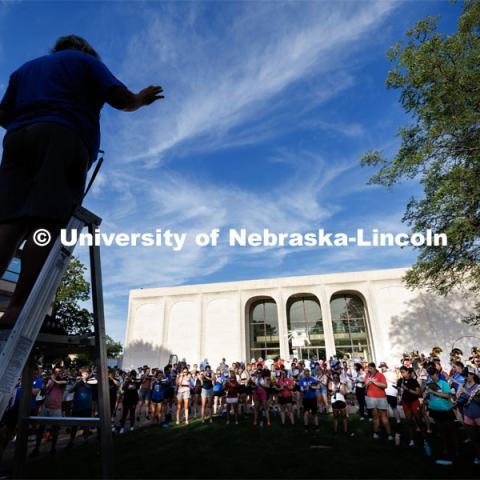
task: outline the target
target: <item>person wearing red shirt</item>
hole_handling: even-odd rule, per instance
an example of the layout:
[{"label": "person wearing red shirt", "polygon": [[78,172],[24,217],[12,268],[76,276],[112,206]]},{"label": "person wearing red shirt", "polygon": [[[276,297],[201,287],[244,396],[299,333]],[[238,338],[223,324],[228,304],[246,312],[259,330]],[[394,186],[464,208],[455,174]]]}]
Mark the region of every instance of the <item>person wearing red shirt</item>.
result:
[{"label": "person wearing red shirt", "polygon": [[380,423],[383,425],[388,435],[388,440],[393,440],[388,417],[388,404],[385,391],[387,387],[387,381],[384,375],[377,370],[375,363],[368,363],[367,375],[365,377],[365,399],[367,408],[369,409],[372,415],[373,423],[373,439],[379,439],[379,433]]},{"label": "person wearing red shirt", "polygon": [[224,388],[226,393],[227,413],[227,424],[230,424],[230,416],[234,414],[235,424],[238,425],[238,412],[239,392],[239,388],[240,384],[237,380],[235,372],[231,371],[229,375],[229,380],[225,384]]},{"label": "person wearing red shirt", "polygon": [[286,424],[285,423],[285,418],[287,414],[292,425],[294,425],[293,406],[293,396],[294,380],[289,376],[283,367],[280,371],[280,376],[276,383],[276,389],[278,393],[278,402],[280,406],[281,412],[280,411],[282,425]]}]

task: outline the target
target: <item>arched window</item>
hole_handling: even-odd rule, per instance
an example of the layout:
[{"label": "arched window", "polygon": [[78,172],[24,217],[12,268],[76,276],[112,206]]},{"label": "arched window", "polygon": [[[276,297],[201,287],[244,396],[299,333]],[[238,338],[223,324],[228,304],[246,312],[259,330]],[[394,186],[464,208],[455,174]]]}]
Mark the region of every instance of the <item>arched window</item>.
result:
[{"label": "arched window", "polygon": [[[326,359],[325,344],[321,307],[316,297],[312,295],[303,295],[290,298],[287,303],[287,321],[289,336],[289,350],[291,355],[296,357],[309,358],[316,354],[319,359]],[[305,343],[301,340],[305,337]],[[296,343],[295,339],[301,339]]]},{"label": "arched window", "polygon": [[334,296],[330,302],[335,346],[338,358],[343,358],[346,356],[353,358],[360,358],[364,360],[371,360],[371,352],[367,327],[366,312],[364,302],[358,295],[352,294],[340,294]]},{"label": "arched window", "polygon": [[266,359],[273,358],[280,355],[279,331],[278,324],[278,316],[276,303],[271,299],[255,301],[250,307],[249,311],[250,357],[256,359],[260,357]]}]

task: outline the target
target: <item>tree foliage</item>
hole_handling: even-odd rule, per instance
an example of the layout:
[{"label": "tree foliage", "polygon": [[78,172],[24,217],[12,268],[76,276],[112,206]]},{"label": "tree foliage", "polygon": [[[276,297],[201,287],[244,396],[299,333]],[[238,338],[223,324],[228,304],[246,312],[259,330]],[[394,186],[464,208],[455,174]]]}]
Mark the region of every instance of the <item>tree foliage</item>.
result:
[{"label": "tree foliage", "polygon": [[69,263],[61,283],[57,291],[52,315],[70,335],[87,334],[93,332],[93,314],[85,308],[81,307],[80,302],[87,302],[90,298],[90,284],[84,277],[86,268],[77,258],[73,258]]},{"label": "tree foliage", "polygon": [[105,341],[106,341],[107,354],[108,358],[117,359],[121,356],[123,352],[123,348],[120,342],[117,342],[110,337],[111,336],[106,335]]},{"label": "tree foliage", "polygon": [[480,1],[466,1],[454,34],[447,35],[438,31],[438,18],[429,17],[419,22],[407,32],[404,40],[396,44],[388,53],[392,68],[387,77],[386,87],[400,91],[400,104],[409,115],[410,123],[399,129],[400,146],[393,159],[387,159],[379,150],[370,150],[362,157],[362,165],[380,167],[369,183],[391,187],[404,179],[418,179],[423,188],[423,198],[410,198],[403,220],[413,232],[421,232],[428,228],[448,234],[448,247],[420,247],[416,263],[406,274],[405,281],[410,288],[423,287],[444,295],[457,286],[476,293],[480,291],[480,37]]}]

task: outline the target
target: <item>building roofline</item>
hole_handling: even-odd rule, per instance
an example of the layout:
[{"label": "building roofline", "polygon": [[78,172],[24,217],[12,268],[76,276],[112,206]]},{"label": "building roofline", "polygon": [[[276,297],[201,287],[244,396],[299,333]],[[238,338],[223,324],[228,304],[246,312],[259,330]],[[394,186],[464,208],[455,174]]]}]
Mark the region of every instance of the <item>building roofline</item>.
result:
[{"label": "building roofline", "polygon": [[179,295],[201,293],[209,293],[244,290],[253,290],[293,286],[291,287],[310,286],[313,284],[328,285],[363,282],[371,280],[390,280],[401,279],[405,274],[409,267],[401,268],[369,270],[312,275],[308,275],[254,279],[248,280],[225,282],[218,282],[172,286],[154,288],[134,289],[130,290],[129,294],[130,298],[145,298],[172,295]]}]

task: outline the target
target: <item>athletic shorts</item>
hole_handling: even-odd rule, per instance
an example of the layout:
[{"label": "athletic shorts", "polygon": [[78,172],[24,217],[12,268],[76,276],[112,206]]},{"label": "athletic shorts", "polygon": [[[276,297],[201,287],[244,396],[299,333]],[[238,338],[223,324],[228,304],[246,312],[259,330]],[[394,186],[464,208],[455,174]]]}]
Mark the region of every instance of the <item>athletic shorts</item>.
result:
[{"label": "athletic shorts", "polygon": [[396,409],[398,404],[398,401],[396,396],[387,395],[387,402],[389,406],[393,409]]},{"label": "athletic shorts", "polygon": [[337,410],[341,410],[345,409],[347,405],[345,401],[344,401],[338,400],[340,401],[333,402],[332,405],[332,409]]},{"label": "athletic shorts", "polygon": [[456,420],[455,413],[454,415],[453,409],[447,410],[446,411],[434,410],[429,409],[429,416],[437,423],[452,422]]},{"label": "athletic shorts", "polygon": [[177,392],[177,400],[186,400],[190,399],[191,395],[190,389],[181,392]]},{"label": "athletic shorts", "polygon": [[253,400],[259,402],[263,402],[267,400],[268,398],[267,392],[264,388],[260,387],[257,387],[253,392]]},{"label": "athletic shorts", "polygon": [[152,403],[158,404],[162,403],[165,399],[164,395],[159,397],[153,398],[151,400]]},{"label": "athletic shorts", "polygon": [[318,409],[317,402],[316,398],[304,398],[302,401],[303,406],[305,412],[311,412],[316,415]]},{"label": "athletic shorts", "polygon": [[149,401],[151,398],[151,390],[143,388],[140,388],[139,391],[139,400],[142,401]]},{"label": "athletic shorts", "polygon": [[217,391],[213,391],[213,395],[216,397],[221,397],[225,396],[225,394],[223,390],[219,390]]},{"label": "athletic shorts", "polygon": [[238,404],[238,397],[227,397],[226,399],[226,403],[229,404]]},{"label": "athletic shorts", "polygon": [[279,396],[278,399],[278,403],[281,405],[291,404],[293,403],[293,399],[294,398],[290,397]]},{"label": "athletic shorts", "polygon": [[317,389],[316,395],[317,397],[323,395],[321,394],[326,394],[328,393],[328,389],[327,386],[322,384],[318,390]]},{"label": "athletic shorts", "polygon": [[40,416],[49,417],[62,417],[62,410],[61,408],[55,409],[49,408],[44,405],[43,406],[40,415]]},{"label": "athletic shorts", "polygon": [[212,398],[213,396],[213,389],[206,389],[202,388],[201,395],[202,398]]},{"label": "athletic shorts", "polygon": [[385,397],[375,397],[365,396],[365,401],[367,409],[369,409],[388,410],[388,405],[387,398]]},{"label": "athletic shorts", "polygon": [[11,131],[3,139],[3,155],[0,167],[0,223],[23,219],[30,220],[35,227],[39,219],[48,220],[55,224],[64,225],[76,207],[82,203],[83,196],[90,159],[86,145],[73,129],[53,122],[39,122]]},{"label": "athletic shorts", "polygon": [[464,415],[463,420],[464,418],[464,424],[470,426],[475,426],[480,427],[480,417],[474,418]]},{"label": "athletic shorts", "polygon": [[416,414],[420,412],[420,403],[418,399],[415,400],[411,402],[408,402],[402,401],[402,407],[404,412],[411,412],[412,414]]}]

